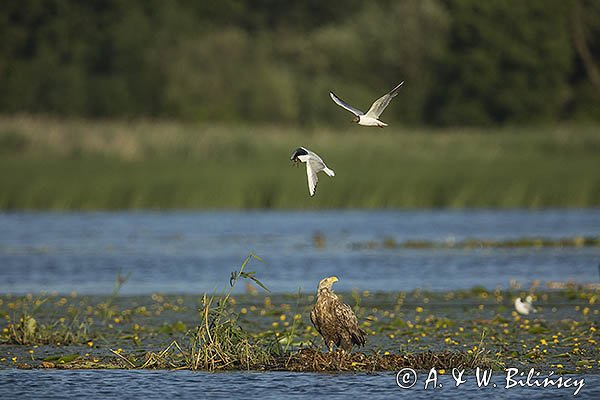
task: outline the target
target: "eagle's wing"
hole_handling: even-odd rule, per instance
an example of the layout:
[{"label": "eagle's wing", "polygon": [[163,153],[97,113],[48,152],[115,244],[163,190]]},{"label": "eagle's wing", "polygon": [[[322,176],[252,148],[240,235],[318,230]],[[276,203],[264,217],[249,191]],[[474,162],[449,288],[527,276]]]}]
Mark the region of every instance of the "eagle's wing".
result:
[{"label": "eagle's wing", "polygon": [[314,307],[311,311],[310,316],[311,321],[318,332],[321,333],[320,325],[317,316],[316,318],[316,313]]},{"label": "eagle's wing", "polygon": [[364,115],[364,112],[354,107],[353,107],[345,102],[332,92],[329,92],[330,96],[333,101],[340,106],[348,111],[352,113],[356,116]]},{"label": "eagle's wing", "polygon": [[389,104],[392,98],[396,96],[399,92],[400,87],[403,85],[404,81],[403,81],[389,92],[375,101],[365,115],[373,118],[378,119],[385,109]]},{"label": "eagle's wing", "polygon": [[364,345],[366,342],[365,333],[359,326],[358,320],[352,309],[348,305],[343,303],[340,301],[335,307],[335,313],[336,317],[341,329],[348,331],[352,339],[352,342],[358,345]]}]

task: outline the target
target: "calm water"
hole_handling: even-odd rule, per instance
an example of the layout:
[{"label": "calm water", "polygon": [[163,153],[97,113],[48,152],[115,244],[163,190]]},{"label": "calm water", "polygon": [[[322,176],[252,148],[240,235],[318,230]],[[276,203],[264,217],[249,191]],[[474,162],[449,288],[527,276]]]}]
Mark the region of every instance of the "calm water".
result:
[{"label": "calm water", "polygon": [[[126,371],[122,370],[80,371],[0,370],[0,398],[16,398],[20,399],[39,398],[142,398],[153,399],[176,398],[250,398],[273,399],[292,397],[303,399],[321,398],[326,394],[332,398],[343,398],[354,397],[374,399],[406,398],[417,399],[443,398],[476,399],[491,395],[495,398],[525,398],[532,399],[555,398],[573,398],[574,388],[540,387],[521,387],[505,388],[505,379],[498,371],[488,387],[478,388],[474,375],[467,377],[467,382],[455,388],[453,378],[446,376],[440,377],[438,384],[442,384],[442,388],[424,390],[425,375],[421,375],[416,385],[410,389],[402,389],[397,385],[394,373],[368,374],[322,374],[275,372],[258,373],[248,372],[206,373],[183,371]],[[586,375],[570,377],[584,380],[584,385],[576,398],[600,399],[600,375]],[[497,388],[491,386],[496,382]]]},{"label": "calm water", "polygon": [[[351,289],[392,291],[419,288],[440,290],[466,288],[479,285],[491,288],[498,286],[507,287],[512,278],[527,284],[535,279],[586,282],[598,282],[599,248],[535,249],[416,250],[373,248],[356,245],[392,238],[397,242],[418,239],[441,241],[471,238],[490,239],[513,239],[521,237],[546,237],[600,236],[600,210],[497,211],[479,210],[475,211],[369,212],[362,211],[326,212],[228,212],[206,213],[171,212],[75,213],[22,213],[0,214],[0,294],[48,291],[106,294],[111,292],[118,270],[132,275],[121,291],[126,294],[144,294],[158,291],[170,293],[196,293],[221,287],[250,251],[265,258],[266,265],[255,264],[250,267],[274,292],[313,291],[321,277],[334,274],[340,277],[338,291]],[[448,376],[440,377],[443,388],[423,390],[424,375],[413,389],[399,389],[393,373],[368,374],[319,374],[278,372],[256,373],[235,372],[210,374],[185,371],[81,371],[0,369],[0,398],[204,398],[278,398],[289,396],[313,399],[328,394],[333,397],[404,398],[454,398],[476,399],[491,395],[497,398],[573,398],[574,388],[505,388],[502,376],[495,376],[496,388],[479,389],[473,379],[457,388]],[[600,375],[585,375],[585,385],[577,398],[600,398]],[[314,237],[318,232],[324,239],[324,248],[316,247]]]},{"label": "calm water", "polygon": [[[158,291],[170,293],[195,293],[222,288],[231,273],[251,251],[264,258],[266,265],[256,263],[250,267],[273,292],[313,291],[321,278],[336,274],[340,279],[337,289],[341,291],[353,289],[380,291],[411,290],[415,288],[442,290],[483,286],[488,288],[507,287],[512,278],[526,284],[535,279],[586,282],[599,282],[600,248],[583,248],[438,250],[370,249],[355,245],[392,238],[397,242],[418,239],[441,241],[471,238],[490,239],[513,239],[523,237],[552,237],[600,236],[600,209],[585,210],[504,211],[490,210],[452,211],[334,211],[312,212],[138,212],[96,213],[18,213],[0,214],[0,293],[18,293],[48,291],[106,294],[111,292],[118,270],[132,275],[122,290],[122,294],[144,294]],[[323,235],[325,245],[322,249],[313,245],[316,233]]]}]

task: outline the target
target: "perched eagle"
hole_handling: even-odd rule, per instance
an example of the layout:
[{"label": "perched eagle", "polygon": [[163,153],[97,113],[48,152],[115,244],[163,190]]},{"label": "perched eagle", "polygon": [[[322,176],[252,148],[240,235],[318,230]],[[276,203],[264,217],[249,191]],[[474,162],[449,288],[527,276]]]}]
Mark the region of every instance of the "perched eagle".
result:
[{"label": "perched eagle", "polygon": [[346,304],[342,303],[335,293],[331,289],[333,284],[339,280],[334,276],[321,280],[318,286],[317,298],[316,303],[311,312],[311,320],[316,329],[322,336],[331,353],[334,344],[345,351],[350,352],[354,344],[364,346],[366,340],[364,331],[359,328],[358,319],[350,307]]}]

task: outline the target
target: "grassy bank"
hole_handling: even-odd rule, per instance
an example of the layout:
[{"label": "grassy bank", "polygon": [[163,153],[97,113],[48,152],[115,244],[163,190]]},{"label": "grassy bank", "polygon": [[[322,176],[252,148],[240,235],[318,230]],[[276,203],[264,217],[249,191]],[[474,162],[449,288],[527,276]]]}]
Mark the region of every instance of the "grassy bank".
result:
[{"label": "grassy bank", "polygon": [[[2,117],[0,123],[0,209],[59,209],[194,208],[285,208],[492,207],[600,207],[600,129],[595,126],[561,126],[546,128],[512,128],[481,130],[448,129],[439,131],[398,127],[367,129],[348,124],[337,131],[268,126],[231,126],[197,125],[160,121],[105,121],[59,120],[37,117]],[[291,168],[289,158],[292,149],[301,145],[318,152],[336,173],[335,178],[321,177],[316,197],[309,199],[304,169]]]}]

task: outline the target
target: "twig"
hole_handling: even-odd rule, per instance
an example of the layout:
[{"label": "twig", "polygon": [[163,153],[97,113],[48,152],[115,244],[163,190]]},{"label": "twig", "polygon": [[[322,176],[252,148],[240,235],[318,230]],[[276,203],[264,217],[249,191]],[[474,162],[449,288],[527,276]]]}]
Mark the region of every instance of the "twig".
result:
[{"label": "twig", "polygon": [[123,356],[118,352],[114,351],[114,350],[109,348],[109,352],[110,350],[111,352],[127,362],[133,369],[137,368],[133,363]]}]

